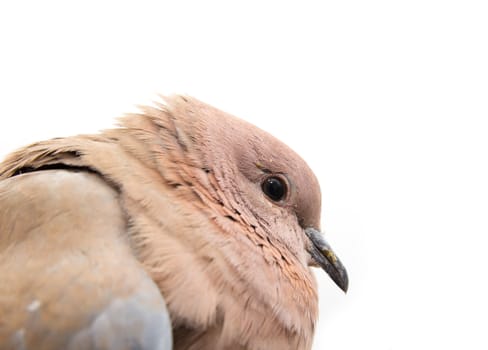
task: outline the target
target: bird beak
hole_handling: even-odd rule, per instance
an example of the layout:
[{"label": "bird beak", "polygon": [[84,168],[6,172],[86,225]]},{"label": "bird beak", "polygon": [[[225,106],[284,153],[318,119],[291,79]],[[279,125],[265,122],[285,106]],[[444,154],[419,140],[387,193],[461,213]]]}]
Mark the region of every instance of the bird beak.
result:
[{"label": "bird beak", "polygon": [[313,228],[306,228],[305,232],[312,244],[309,246],[308,251],[311,255],[317,265],[323,268],[336,284],[340,288],[345,292],[347,292],[348,286],[348,276],[345,268],[326,241],[321,232]]}]

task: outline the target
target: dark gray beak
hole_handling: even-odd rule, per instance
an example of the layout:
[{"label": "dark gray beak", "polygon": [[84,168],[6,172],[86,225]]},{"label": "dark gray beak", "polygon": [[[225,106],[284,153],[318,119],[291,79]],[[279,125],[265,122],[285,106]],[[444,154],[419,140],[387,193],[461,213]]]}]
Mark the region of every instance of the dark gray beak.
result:
[{"label": "dark gray beak", "polygon": [[337,285],[340,288],[345,292],[347,292],[348,286],[348,278],[347,271],[324,238],[321,232],[313,228],[308,228],[304,230],[307,236],[308,236],[312,243],[309,248],[309,252],[317,264],[324,269],[327,273]]}]

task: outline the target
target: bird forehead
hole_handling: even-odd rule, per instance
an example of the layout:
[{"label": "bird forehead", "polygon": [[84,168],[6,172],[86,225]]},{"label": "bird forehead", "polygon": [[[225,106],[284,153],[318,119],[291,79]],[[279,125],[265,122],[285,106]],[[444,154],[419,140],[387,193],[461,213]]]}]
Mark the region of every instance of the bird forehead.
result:
[{"label": "bird forehead", "polygon": [[270,134],[256,127],[257,132],[252,136],[247,138],[248,147],[239,147],[238,151],[242,154],[240,160],[246,160],[241,164],[245,166],[257,168],[265,173],[280,173],[286,175],[289,180],[292,181],[294,186],[310,188],[314,190],[320,191],[318,182],[313,172],[308,165],[298,154],[285,144]]}]

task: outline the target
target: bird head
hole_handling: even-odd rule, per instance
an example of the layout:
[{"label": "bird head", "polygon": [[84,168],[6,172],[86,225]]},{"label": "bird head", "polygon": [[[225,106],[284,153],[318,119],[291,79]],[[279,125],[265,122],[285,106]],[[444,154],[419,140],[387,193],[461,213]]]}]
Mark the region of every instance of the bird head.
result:
[{"label": "bird head", "polygon": [[304,160],[287,146],[270,134],[246,122],[193,99],[192,104],[186,104],[186,113],[194,116],[190,133],[195,141],[196,153],[201,156],[199,160],[205,169],[215,177],[213,185],[218,197],[218,202],[226,209],[221,222],[229,220],[240,225],[244,232],[248,232],[254,244],[270,247],[277,261],[291,259],[310,266],[321,267],[345,293],[348,287],[348,278],[346,270],[320,231],[321,195],[320,187],[316,177]]}]

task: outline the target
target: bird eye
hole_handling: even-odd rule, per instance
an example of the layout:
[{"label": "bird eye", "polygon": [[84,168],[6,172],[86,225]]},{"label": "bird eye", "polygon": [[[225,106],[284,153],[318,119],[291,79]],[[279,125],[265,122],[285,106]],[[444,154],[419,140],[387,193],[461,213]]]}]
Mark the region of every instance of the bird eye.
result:
[{"label": "bird eye", "polygon": [[268,177],[262,182],[262,190],[271,200],[275,201],[279,201],[285,198],[287,191],[287,186],[284,180],[279,177],[274,176]]}]

